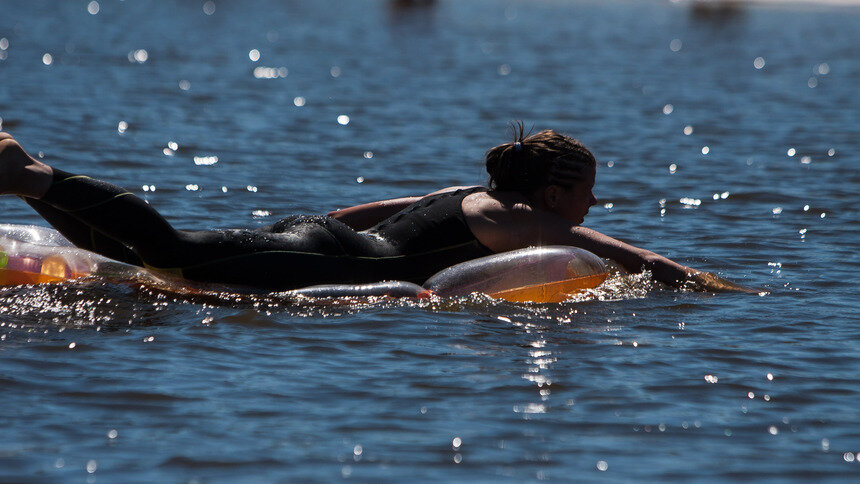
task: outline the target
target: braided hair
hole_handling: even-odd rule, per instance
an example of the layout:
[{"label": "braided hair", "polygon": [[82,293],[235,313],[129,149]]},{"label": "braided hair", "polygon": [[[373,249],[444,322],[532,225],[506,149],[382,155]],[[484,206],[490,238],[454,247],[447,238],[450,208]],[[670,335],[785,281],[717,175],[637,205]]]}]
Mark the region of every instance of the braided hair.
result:
[{"label": "braided hair", "polygon": [[486,154],[486,169],[490,176],[489,187],[494,190],[513,191],[529,196],[536,190],[547,185],[558,185],[569,189],[577,182],[585,179],[589,171],[596,168],[596,160],[592,153],[579,141],[551,130],[541,131],[535,134],[525,133],[523,123],[519,121],[511,125],[515,140],[489,149]]}]

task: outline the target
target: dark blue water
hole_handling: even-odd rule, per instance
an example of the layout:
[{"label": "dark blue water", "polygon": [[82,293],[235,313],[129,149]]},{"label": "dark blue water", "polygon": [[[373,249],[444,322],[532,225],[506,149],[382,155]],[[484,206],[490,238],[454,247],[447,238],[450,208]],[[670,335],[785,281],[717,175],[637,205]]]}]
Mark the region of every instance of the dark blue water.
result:
[{"label": "dark blue water", "polygon": [[[443,186],[484,182],[481,159],[486,148],[507,140],[504,127],[512,119],[573,134],[594,149],[600,161],[596,206],[585,225],[771,293],[761,296],[675,292],[637,277],[621,277],[593,298],[557,305],[516,305],[477,298],[416,304],[396,302],[295,304],[272,297],[194,301],[102,281],[0,289],[0,481],[88,482],[290,480],[557,480],[770,481],[847,480],[860,473],[860,338],[857,282],[860,125],[860,10],[856,7],[782,6],[711,9],[659,2],[438,1],[409,7],[400,2],[101,1],[94,16],[85,2],[6,1],[0,6],[0,115],[3,129],[12,132],[27,149],[63,169],[96,175],[133,189],[183,228],[254,226],[294,213],[314,213],[386,197],[427,193]],[[2,198],[2,223],[42,223],[22,201]]]}]

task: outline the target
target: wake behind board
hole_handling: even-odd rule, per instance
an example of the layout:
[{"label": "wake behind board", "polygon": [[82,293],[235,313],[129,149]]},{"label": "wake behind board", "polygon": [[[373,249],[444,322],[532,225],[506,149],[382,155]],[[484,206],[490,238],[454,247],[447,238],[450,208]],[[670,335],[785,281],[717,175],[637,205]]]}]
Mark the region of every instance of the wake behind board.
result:
[{"label": "wake behind board", "polygon": [[[598,286],[607,278],[607,272],[602,260],[593,254],[581,249],[563,246],[529,248],[489,256],[455,265],[432,276],[423,286],[401,281],[387,281],[360,285],[336,284],[309,287],[285,292],[292,295],[311,297],[355,297],[378,296],[407,297],[429,297],[432,293],[442,297],[462,296],[477,292],[512,302],[554,303],[566,300],[572,294]],[[57,231],[44,227],[0,224],[0,286],[53,283],[87,277],[99,277],[153,285],[186,294],[202,293],[200,284],[169,278],[143,268],[118,262],[74,246]]]}]

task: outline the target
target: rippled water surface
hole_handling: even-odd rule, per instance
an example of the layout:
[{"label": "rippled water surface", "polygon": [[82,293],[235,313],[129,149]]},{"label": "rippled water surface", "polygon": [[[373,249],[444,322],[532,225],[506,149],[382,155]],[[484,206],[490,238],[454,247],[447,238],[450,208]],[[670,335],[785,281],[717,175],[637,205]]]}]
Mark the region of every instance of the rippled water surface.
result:
[{"label": "rippled water surface", "polygon": [[[0,7],[0,113],[3,128],[62,169],[105,177],[148,199],[181,228],[254,226],[294,213],[319,213],[345,205],[484,181],[480,159],[485,149],[506,139],[505,126],[513,118],[572,134],[593,148],[599,159],[597,205],[585,225],[771,293],[761,296],[677,292],[636,277],[618,278],[597,297],[556,305],[516,305],[479,298],[418,303],[392,301],[295,303],[268,297],[198,301],[102,281],[0,289],[0,481],[117,482],[348,479],[698,481],[847,479],[860,473],[858,254],[860,8],[803,6],[700,8],[669,2],[443,1],[423,2],[30,1],[5,0]],[[43,223],[20,199],[0,198],[1,223]]]}]

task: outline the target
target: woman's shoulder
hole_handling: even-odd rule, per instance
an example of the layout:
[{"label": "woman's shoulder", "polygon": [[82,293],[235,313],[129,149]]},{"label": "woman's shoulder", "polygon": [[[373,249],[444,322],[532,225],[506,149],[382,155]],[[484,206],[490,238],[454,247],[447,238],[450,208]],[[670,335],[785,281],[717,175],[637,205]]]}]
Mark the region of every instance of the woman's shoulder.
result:
[{"label": "woman's shoulder", "polygon": [[454,186],[443,188],[427,194],[426,196],[431,196],[463,190],[483,189],[487,190],[486,188],[478,185],[471,185],[469,186]]},{"label": "woman's shoulder", "polygon": [[549,214],[541,210],[533,208],[525,196],[517,193],[509,192],[488,191],[470,194],[463,199],[462,208],[467,223],[472,232],[481,243],[495,252],[502,252],[521,248],[531,245],[535,245],[540,241],[535,239],[535,235],[543,231],[539,228],[547,222],[543,221]]},{"label": "woman's shoulder", "polygon": [[534,212],[534,210],[526,197],[521,194],[514,192],[491,191],[486,189],[483,191],[477,191],[467,196],[463,202],[463,210],[475,215],[479,215],[492,218],[502,216],[515,216],[521,214],[528,214]]}]

